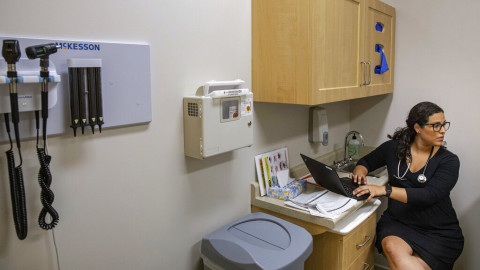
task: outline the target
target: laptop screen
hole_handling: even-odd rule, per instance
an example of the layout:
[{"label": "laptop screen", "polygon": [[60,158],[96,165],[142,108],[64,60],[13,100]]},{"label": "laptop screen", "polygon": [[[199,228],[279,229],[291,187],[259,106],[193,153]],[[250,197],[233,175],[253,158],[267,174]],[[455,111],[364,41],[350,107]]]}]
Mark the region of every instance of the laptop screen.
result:
[{"label": "laptop screen", "polygon": [[303,160],[315,181],[316,183],[333,192],[343,195],[347,195],[341,183],[338,175],[336,171],[332,168],[318,161],[308,157],[302,154],[300,154]]}]

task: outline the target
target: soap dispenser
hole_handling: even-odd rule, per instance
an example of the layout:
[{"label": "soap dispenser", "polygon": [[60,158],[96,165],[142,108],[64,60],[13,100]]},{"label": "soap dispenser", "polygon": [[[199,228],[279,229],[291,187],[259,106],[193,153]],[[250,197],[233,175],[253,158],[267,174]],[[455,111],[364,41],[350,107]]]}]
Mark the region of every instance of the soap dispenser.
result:
[{"label": "soap dispenser", "polygon": [[316,106],[309,108],[309,125],[308,136],[309,142],[314,143],[321,142],[323,146],[328,146],[328,121],[326,109]]},{"label": "soap dispenser", "polygon": [[359,157],[359,147],[360,143],[357,139],[356,135],[355,133],[350,141],[349,140],[348,147],[348,154],[353,160],[357,160]]}]

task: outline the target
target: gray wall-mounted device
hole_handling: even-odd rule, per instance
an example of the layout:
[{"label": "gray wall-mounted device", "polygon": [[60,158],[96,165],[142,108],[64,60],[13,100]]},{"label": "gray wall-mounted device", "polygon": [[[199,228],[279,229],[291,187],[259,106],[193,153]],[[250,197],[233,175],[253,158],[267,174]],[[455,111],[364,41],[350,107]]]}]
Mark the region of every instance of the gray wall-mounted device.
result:
[{"label": "gray wall-mounted device", "polygon": [[[18,71],[19,85],[19,91],[20,93],[18,97],[19,103],[19,112],[26,112],[40,110],[41,108],[40,87],[41,79],[39,75],[39,60],[20,59],[16,66]],[[7,65],[2,58],[0,61],[0,114],[9,113],[11,112],[9,94],[10,93],[8,88],[9,78],[6,76],[7,72]],[[61,81],[61,76],[57,74],[55,64],[49,60],[49,70],[50,76],[49,84],[48,101],[49,109],[53,108],[57,103],[57,98],[58,86]]]},{"label": "gray wall-mounted device", "polygon": [[186,156],[201,159],[249,146],[253,145],[253,93],[248,89],[238,87],[245,82],[241,80],[235,80],[233,81],[212,81],[206,82],[204,86],[199,88],[195,96],[184,97],[183,102],[184,124],[184,152]]},{"label": "gray wall-mounted device", "polygon": [[309,107],[309,130],[308,134],[309,142],[313,143],[317,143],[321,142],[324,146],[328,145],[328,121],[326,109],[317,106]]},{"label": "gray wall-mounted device", "polygon": [[[41,38],[6,36],[0,35],[0,40],[10,39],[18,40],[21,51],[25,52],[25,48],[36,45],[54,43],[60,47],[57,52],[49,56],[49,64],[50,78],[48,96],[49,113],[47,134],[51,135],[69,133],[73,135],[71,128],[69,78],[69,67],[67,63],[75,59],[79,61],[85,59],[98,59],[101,63],[101,87],[103,95],[103,107],[104,129],[110,128],[141,124],[147,124],[152,121],[150,69],[150,49],[148,44],[110,43],[106,42],[65,40],[52,38]],[[39,59],[30,60],[23,54],[16,66],[19,75],[18,92],[20,119],[19,127],[22,140],[36,138],[35,117],[34,111],[41,109],[40,95],[41,91],[40,68]],[[10,112],[9,89],[7,74],[7,64],[2,57],[0,61],[0,114]],[[0,135],[0,143],[8,142],[7,133],[2,131]],[[4,118],[0,116],[0,131],[5,127]],[[84,97],[88,101],[86,91]]]}]

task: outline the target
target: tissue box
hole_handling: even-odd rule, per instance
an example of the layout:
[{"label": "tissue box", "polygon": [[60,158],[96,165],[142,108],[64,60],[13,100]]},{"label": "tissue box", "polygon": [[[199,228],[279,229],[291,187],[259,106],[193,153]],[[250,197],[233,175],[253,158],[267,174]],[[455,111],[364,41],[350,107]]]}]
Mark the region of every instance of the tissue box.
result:
[{"label": "tissue box", "polygon": [[299,195],[300,194],[305,190],[306,190],[306,180],[301,180],[297,179],[282,187],[271,187],[268,189],[267,196],[270,197],[279,199],[287,201],[287,200],[292,199]]}]

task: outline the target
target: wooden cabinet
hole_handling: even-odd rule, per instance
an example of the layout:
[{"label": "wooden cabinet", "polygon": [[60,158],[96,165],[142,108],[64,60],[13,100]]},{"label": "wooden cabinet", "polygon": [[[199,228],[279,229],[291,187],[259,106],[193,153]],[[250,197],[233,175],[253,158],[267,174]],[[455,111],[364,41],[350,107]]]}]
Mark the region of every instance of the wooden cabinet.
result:
[{"label": "wooden cabinet", "polygon": [[[360,59],[365,59],[364,61],[371,63],[372,70],[370,84],[366,86],[368,95],[375,95],[393,92],[394,70],[395,17],[395,9],[377,0],[368,0],[366,3],[366,23],[364,28],[365,30],[365,55]],[[390,70],[382,74],[375,74],[374,71],[375,66],[380,65],[380,54],[375,51],[375,45],[378,44],[382,46]],[[375,26],[379,22],[383,27],[383,32],[377,31]]]},{"label": "wooden cabinet", "polygon": [[[252,89],[255,101],[313,105],[393,92],[395,9],[377,0],[252,0]],[[374,74],[374,67],[380,64],[380,54],[375,51],[375,44],[380,44],[383,48],[390,70],[382,74]],[[378,22],[384,27],[380,33],[375,27]]]},{"label": "wooden cabinet", "polygon": [[369,217],[360,225],[347,235],[342,235],[329,232],[313,236],[314,246],[314,251],[305,263],[305,269],[339,269],[357,270],[372,269],[374,262],[374,247],[373,243],[375,235],[376,221],[376,214],[374,213]]}]

